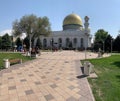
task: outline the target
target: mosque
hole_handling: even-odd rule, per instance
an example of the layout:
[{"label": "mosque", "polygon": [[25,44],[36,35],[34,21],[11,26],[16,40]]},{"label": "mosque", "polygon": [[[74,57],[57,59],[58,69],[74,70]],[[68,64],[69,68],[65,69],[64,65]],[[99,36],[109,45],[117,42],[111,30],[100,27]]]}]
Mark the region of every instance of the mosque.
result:
[{"label": "mosque", "polygon": [[[52,32],[48,37],[40,36],[41,43],[43,48],[46,49],[54,48],[61,49],[83,49],[91,47],[91,37],[89,25],[89,17],[87,16],[85,16],[84,21],[84,26],[82,20],[79,15],[73,13],[68,15],[64,18],[63,22],[63,26],[62,24],[63,30],[61,31],[52,31]],[[36,39],[35,42],[36,44]]]}]

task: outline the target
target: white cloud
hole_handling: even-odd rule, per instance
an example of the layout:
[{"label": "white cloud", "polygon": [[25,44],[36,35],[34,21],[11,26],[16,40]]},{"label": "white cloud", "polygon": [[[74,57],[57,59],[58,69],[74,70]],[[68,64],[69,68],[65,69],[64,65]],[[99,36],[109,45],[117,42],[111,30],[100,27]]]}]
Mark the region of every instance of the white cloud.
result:
[{"label": "white cloud", "polygon": [[[8,30],[5,30],[1,32],[0,31],[0,36],[2,36],[6,34],[7,33],[10,35],[12,35],[12,30],[10,29],[6,29]],[[24,33],[22,33],[22,36],[20,36],[23,40],[26,36],[26,34]]]},{"label": "white cloud", "polygon": [[12,35],[12,30],[10,29],[8,29],[0,32],[0,36],[2,36],[6,34],[7,33],[10,35]]}]

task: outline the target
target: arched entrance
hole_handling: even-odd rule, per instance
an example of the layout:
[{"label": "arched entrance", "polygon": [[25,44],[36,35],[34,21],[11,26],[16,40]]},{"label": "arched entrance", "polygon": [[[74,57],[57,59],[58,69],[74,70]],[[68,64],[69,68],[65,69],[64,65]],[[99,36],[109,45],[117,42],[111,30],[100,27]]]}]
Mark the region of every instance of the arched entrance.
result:
[{"label": "arched entrance", "polygon": [[72,40],[71,42],[69,38],[66,38],[66,49],[72,49],[73,45],[72,44]]},{"label": "arched entrance", "polygon": [[77,38],[75,38],[73,39],[74,47],[76,50],[77,48]]},{"label": "arched entrance", "polygon": [[43,48],[46,48],[47,46],[47,40],[45,39],[43,39]]},{"label": "arched entrance", "polygon": [[83,37],[82,39],[81,37],[81,48],[83,48],[84,44],[83,46],[84,41]]},{"label": "arched entrance", "polygon": [[62,38],[59,38],[58,41],[58,46],[60,50],[62,47]]}]

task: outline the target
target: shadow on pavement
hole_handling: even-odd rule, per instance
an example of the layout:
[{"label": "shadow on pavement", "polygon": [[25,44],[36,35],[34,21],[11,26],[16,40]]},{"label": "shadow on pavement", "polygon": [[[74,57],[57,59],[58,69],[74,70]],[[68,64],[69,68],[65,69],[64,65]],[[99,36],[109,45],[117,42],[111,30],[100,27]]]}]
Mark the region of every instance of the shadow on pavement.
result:
[{"label": "shadow on pavement", "polygon": [[86,75],[81,75],[76,77],[79,79],[81,79],[87,77]]}]

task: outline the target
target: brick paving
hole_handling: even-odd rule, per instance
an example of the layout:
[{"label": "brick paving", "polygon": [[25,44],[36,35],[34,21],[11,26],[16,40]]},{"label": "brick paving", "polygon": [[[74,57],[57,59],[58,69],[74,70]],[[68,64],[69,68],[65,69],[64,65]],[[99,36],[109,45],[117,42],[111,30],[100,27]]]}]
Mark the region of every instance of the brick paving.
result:
[{"label": "brick paving", "polygon": [[[79,60],[84,59],[85,56],[83,52],[67,51],[63,51],[59,52],[43,52],[41,56],[34,60],[19,65],[19,64],[13,66],[8,69],[7,69],[0,71],[0,101],[95,101],[86,77],[82,77],[81,74],[82,76],[81,68],[80,70],[81,65]],[[98,54],[88,53],[87,54],[87,58],[96,58]]]}]

